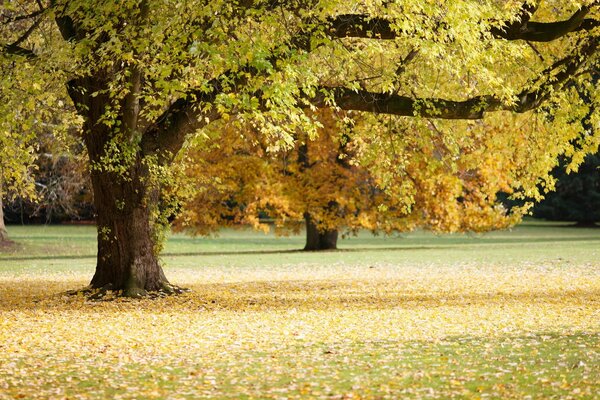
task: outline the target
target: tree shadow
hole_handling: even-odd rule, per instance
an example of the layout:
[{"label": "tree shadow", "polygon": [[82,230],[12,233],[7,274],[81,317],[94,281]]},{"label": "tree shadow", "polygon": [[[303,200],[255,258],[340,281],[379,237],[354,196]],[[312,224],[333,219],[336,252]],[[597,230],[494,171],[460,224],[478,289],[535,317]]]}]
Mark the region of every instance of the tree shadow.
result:
[{"label": "tree shadow", "polygon": [[[592,304],[600,299],[600,289],[505,291],[497,288],[486,292],[478,292],[468,288],[466,292],[448,292],[437,289],[430,291],[407,287],[401,280],[385,281],[360,281],[346,280],[304,281],[259,281],[236,283],[186,284],[192,292],[170,297],[163,306],[174,312],[194,310],[200,312],[227,311],[231,312],[278,311],[376,310],[404,309],[411,310],[428,310],[446,307],[458,308],[497,307],[502,308],[510,304],[521,304],[525,307],[547,304],[563,304],[566,295],[571,302]],[[14,291],[15,301],[0,304],[0,310],[7,311],[50,308],[68,310],[74,307],[80,312],[97,312],[91,301],[88,308],[79,302],[90,300],[73,296],[65,296],[65,292],[73,282],[52,281],[27,282],[28,290],[23,294],[17,285],[6,287],[7,291]],[[153,309],[162,298],[119,301],[118,312],[143,308]],[[49,285],[62,293],[47,294]]]},{"label": "tree shadow", "polygon": [[600,290],[550,290],[510,292],[500,291],[492,291],[484,293],[451,293],[438,291],[430,292],[405,290],[403,285],[398,280],[387,285],[365,283],[366,287],[357,290],[356,282],[344,281],[283,281],[279,282],[256,282],[221,284],[190,285],[193,292],[192,297],[202,299],[200,307],[207,310],[243,311],[262,310],[293,310],[348,309],[391,309],[395,308],[416,309],[429,309],[443,307],[471,307],[497,305],[503,307],[510,303],[537,304],[561,304],[566,296],[585,302],[596,302],[600,297]]},{"label": "tree shadow", "polygon": [[[286,254],[310,254],[333,253],[346,253],[392,251],[447,250],[452,251],[495,245],[517,245],[521,246],[529,244],[542,243],[600,241],[600,236],[595,237],[555,238],[529,238],[525,237],[507,238],[472,238],[468,239],[462,238],[453,240],[438,244],[384,246],[342,248],[332,250],[306,251],[302,249],[282,249],[248,250],[201,251],[193,252],[163,252],[160,256],[173,258],[180,257],[209,256],[271,255]],[[0,261],[55,260],[94,259],[97,255],[89,254],[82,255],[51,255],[17,256],[1,256]],[[19,244],[16,244],[16,250],[20,249]]]}]

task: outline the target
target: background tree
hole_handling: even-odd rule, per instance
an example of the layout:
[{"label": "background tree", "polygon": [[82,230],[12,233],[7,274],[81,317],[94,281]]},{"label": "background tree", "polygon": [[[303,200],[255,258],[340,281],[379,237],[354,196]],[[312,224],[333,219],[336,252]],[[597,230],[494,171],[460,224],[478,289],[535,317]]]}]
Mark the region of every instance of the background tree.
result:
[{"label": "background tree", "polygon": [[[335,105],[341,109],[440,119],[477,119],[492,111],[528,112],[546,103],[552,106],[556,131],[546,139],[551,153],[561,153],[578,130],[559,114],[583,105],[570,98],[569,83],[588,80],[587,68],[598,56],[598,1],[537,3],[516,1],[486,2],[365,2],[357,5],[334,0],[293,2],[272,0],[169,1],[165,0],[43,1],[16,1],[4,6],[2,30],[4,61],[36,70],[26,84],[32,87],[46,81],[63,82],[83,123],[83,139],[87,150],[98,220],[98,260],[91,287],[123,290],[129,296],[143,295],[149,290],[173,291],[158,261],[159,239],[166,222],[160,208],[164,188],[170,188],[171,166],[189,137],[215,120],[234,114],[261,120],[262,132],[271,142],[286,141],[298,128],[311,134],[316,128],[303,109]],[[591,140],[588,150],[598,144]]]},{"label": "background tree", "polygon": [[567,173],[568,163],[563,160],[553,171],[553,175],[556,179],[555,191],[549,192],[545,197],[533,210],[533,217],[559,221],[573,221],[582,226],[594,226],[595,222],[600,221],[600,175],[599,171],[600,165],[600,157],[596,154],[586,156],[576,172]]},{"label": "background tree", "polygon": [[[76,125],[76,121],[66,111],[66,94],[60,82],[36,80],[37,72],[35,66],[25,63],[17,67],[16,59],[3,52],[0,56],[0,201],[1,209],[17,199],[23,199],[35,202],[37,198],[35,183],[36,162],[41,142],[52,143],[57,147],[70,126]],[[4,240],[9,240],[4,223],[4,212],[0,210],[0,237]],[[55,118],[55,113],[65,113],[61,118]],[[63,89],[61,94],[59,88]]]},{"label": "background tree", "polygon": [[[306,231],[306,250],[336,249],[339,229],[354,231],[363,228],[379,231],[382,217],[391,220],[394,214],[405,214],[403,203],[399,205],[386,192],[378,188],[367,171],[359,166],[354,158],[355,144],[346,114],[329,109],[316,111],[318,121],[322,126],[314,137],[301,133],[295,133],[293,143],[283,148],[272,149],[264,140],[259,130],[248,125],[240,127],[233,123],[210,131],[210,135],[199,139],[188,153],[190,162],[187,168],[188,175],[197,182],[203,182],[191,200],[185,204],[177,225],[202,234],[223,225],[247,224],[259,229],[270,229],[257,218],[262,215],[273,219],[278,233],[297,232],[301,225],[299,221],[304,219]],[[384,203],[389,207],[384,215],[376,209]]]},{"label": "background tree", "polygon": [[[557,180],[554,190],[545,195],[544,200],[536,204],[532,214],[536,217],[562,221],[573,221],[582,226],[593,226],[596,221],[600,220],[600,212],[597,207],[600,203],[600,177],[598,169],[600,165],[600,153],[588,154],[582,159],[584,153],[578,152],[574,163],[570,157],[563,156],[559,157],[559,162],[552,172],[552,176]],[[582,101],[589,104],[597,104],[598,90],[597,85],[600,78],[600,64],[592,67],[592,79],[588,84],[576,88],[578,94]],[[579,143],[587,138],[595,136],[600,127],[596,122],[595,126],[593,119],[594,110],[592,108],[580,121],[583,131]]]},{"label": "background tree", "polygon": [[[326,236],[341,230],[351,233],[361,229],[387,233],[412,230],[418,227],[442,232],[479,231],[503,228],[515,223],[524,209],[514,208],[510,214],[498,200],[496,193],[537,192],[536,177],[553,166],[551,157],[544,162],[535,159],[545,149],[548,132],[535,124],[545,119],[539,114],[496,120],[492,117],[476,123],[447,123],[431,120],[416,123],[412,120],[399,121],[367,115],[355,116],[350,125],[346,113],[323,109],[316,112],[322,126],[314,139],[297,133],[292,147],[274,150],[269,148],[256,129],[233,122],[215,126],[191,145],[188,154],[187,174],[195,190],[175,225],[204,235],[221,226],[246,224],[258,229],[270,229],[257,217],[261,215],[273,218],[277,233],[298,232],[301,219],[310,215],[313,225],[306,224],[307,242],[305,249],[316,250],[335,248],[335,242]],[[506,146],[507,141],[514,141],[519,150]]]},{"label": "background tree", "polygon": [[32,177],[34,184],[35,197],[16,197],[6,205],[6,216],[7,220],[26,222],[45,223],[54,223],[77,220],[94,220],[93,202],[87,167],[82,143],[72,141],[78,137],[73,135],[56,141],[53,124],[47,124],[44,128],[44,132],[37,134],[35,139],[34,170]]},{"label": "background tree", "polygon": [[0,243],[5,243],[9,242],[9,239],[7,230],[5,225],[3,209],[3,203],[2,196],[3,190],[2,179],[0,179]]}]

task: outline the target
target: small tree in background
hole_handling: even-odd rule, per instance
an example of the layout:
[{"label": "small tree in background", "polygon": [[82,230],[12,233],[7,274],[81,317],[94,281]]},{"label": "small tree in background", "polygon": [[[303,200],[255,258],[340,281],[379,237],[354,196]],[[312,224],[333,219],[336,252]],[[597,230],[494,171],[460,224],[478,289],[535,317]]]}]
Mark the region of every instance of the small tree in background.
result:
[{"label": "small tree in background", "polygon": [[[269,226],[259,219],[259,214],[273,219],[277,233],[299,232],[303,220],[306,230],[306,250],[336,249],[339,230],[357,231],[362,228],[377,231],[382,229],[382,216],[391,219],[399,214],[404,216],[406,207],[400,198],[398,205],[387,192],[378,187],[369,172],[357,163],[356,155],[359,150],[345,113],[324,109],[316,112],[321,127],[315,137],[298,132],[293,143],[281,143],[276,146],[269,146],[258,131],[250,125],[229,124],[210,133],[191,150],[189,156],[192,161],[187,168],[187,173],[200,183],[199,189],[183,207],[183,212],[176,224],[180,229],[188,228],[197,233],[205,234],[224,225],[250,225],[257,229],[269,230]],[[384,204],[388,205],[385,213],[377,209]]]},{"label": "small tree in background", "polygon": [[57,141],[51,131],[43,135],[38,135],[34,165],[36,170],[32,177],[34,181],[35,198],[26,198],[17,197],[7,205],[7,221],[12,216],[13,221],[19,220],[24,216],[28,222],[45,223],[54,223],[75,220],[92,220],[94,216],[94,209],[88,170],[85,161],[85,152],[81,144],[76,142],[68,144],[61,140]]}]

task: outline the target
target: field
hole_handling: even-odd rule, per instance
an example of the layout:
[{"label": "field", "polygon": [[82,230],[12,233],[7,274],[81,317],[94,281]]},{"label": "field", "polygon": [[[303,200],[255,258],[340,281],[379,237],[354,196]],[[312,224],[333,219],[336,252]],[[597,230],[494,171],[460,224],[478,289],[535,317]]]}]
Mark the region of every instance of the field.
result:
[{"label": "field", "polygon": [[420,232],[389,237],[373,237],[366,233],[341,241],[339,252],[299,253],[304,240],[299,236],[282,238],[245,231],[226,231],[216,238],[196,238],[180,235],[170,236],[163,259],[170,282],[193,290],[184,295],[152,300],[89,301],[80,296],[65,296],[64,291],[86,286],[94,270],[95,239],[93,226],[9,227],[10,235],[20,246],[0,252],[0,399],[26,398],[87,399],[121,398],[134,399],[250,398],[271,399],[310,398],[342,399],[419,398],[565,398],[597,398],[600,391],[600,230],[530,222],[509,231],[478,235],[436,235]]}]

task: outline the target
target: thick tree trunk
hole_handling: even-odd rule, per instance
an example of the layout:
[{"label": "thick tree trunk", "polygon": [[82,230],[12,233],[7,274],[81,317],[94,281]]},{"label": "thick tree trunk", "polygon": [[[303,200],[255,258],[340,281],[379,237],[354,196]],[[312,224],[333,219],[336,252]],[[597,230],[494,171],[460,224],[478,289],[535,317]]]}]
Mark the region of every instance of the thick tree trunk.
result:
[{"label": "thick tree trunk", "polygon": [[[136,146],[134,138],[136,134],[136,112],[128,116],[129,109],[124,107],[122,119],[126,130],[105,124],[102,120],[111,100],[106,94],[91,96],[92,90],[108,85],[97,78],[83,78],[70,84],[69,91],[81,115],[85,117],[84,132],[83,136],[91,166],[91,178],[97,215],[98,247],[96,270],[90,284],[92,288],[97,289],[121,291],[124,296],[139,297],[146,295],[148,291],[164,291],[173,294],[177,289],[170,285],[164,274],[158,259],[158,229],[162,228],[156,224],[159,202],[158,189],[152,180],[144,153]],[[110,150],[115,143],[120,150],[113,154]],[[124,156],[128,150],[135,154]],[[116,171],[112,166],[117,166]]]},{"label": "thick tree trunk", "polygon": [[320,231],[317,226],[308,213],[305,214],[306,230],[306,244],[304,248],[305,251],[333,250],[337,248],[338,230],[332,230]]}]

